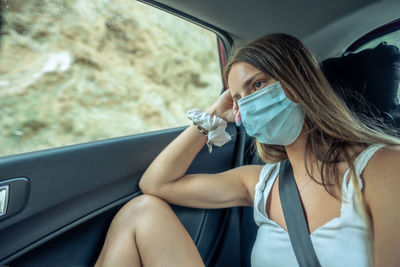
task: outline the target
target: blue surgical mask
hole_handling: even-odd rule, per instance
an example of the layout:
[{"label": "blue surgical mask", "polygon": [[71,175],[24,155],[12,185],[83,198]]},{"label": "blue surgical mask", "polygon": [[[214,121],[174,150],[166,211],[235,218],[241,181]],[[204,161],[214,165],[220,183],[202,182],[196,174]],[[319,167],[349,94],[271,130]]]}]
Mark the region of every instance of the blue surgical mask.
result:
[{"label": "blue surgical mask", "polygon": [[287,98],[279,82],[277,82],[238,100],[238,105],[242,122],[248,135],[257,138],[258,141],[265,144],[278,145],[282,145],[284,146],[292,144],[300,134],[304,122],[305,114],[304,110],[301,105],[293,102]]}]

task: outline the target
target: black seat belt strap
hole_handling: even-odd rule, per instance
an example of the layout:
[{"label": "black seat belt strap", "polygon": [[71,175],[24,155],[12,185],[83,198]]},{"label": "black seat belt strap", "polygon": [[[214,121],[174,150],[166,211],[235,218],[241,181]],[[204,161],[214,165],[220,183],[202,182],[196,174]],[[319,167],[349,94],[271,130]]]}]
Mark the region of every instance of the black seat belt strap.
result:
[{"label": "black seat belt strap", "polygon": [[319,267],[320,265],[311,240],[305,218],[303,208],[301,204],[291,165],[288,159],[285,160],[280,163],[279,178],[279,191],[282,208],[290,240],[296,257],[300,267]]}]

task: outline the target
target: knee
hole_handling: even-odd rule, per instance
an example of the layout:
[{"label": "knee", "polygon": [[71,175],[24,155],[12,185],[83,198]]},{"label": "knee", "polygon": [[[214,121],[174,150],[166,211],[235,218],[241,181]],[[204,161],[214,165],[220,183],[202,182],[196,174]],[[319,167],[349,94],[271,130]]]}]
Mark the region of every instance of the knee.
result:
[{"label": "knee", "polygon": [[139,196],[134,198],[124,205],[121,211],[124,213],[135,215],[141,215],[149,213],[154,213],[152,212],[161,209],[169,208],[169,204],[164,200],[160,198],[151,195],[145,194]]},{"label": "knee", "polygon": [[165,213],[162,211],[170,210],[168,203],[160,198],[145,194],[143,194],[131,200],[124,205],[116,215],[113,220],[113,224],[116,224],[120,226],[125,226],[124,228],[128,227],[128,225],[132,226],[137,223],[144,219],[148,220],[150,216],[151,217],[159,216],[160,214]]}]

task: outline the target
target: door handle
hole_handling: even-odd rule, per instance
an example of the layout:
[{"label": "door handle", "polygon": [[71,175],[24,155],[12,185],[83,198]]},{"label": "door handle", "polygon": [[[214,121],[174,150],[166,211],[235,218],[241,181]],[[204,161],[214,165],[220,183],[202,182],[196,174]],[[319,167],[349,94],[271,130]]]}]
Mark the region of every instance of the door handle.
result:
[{"label": "door handle", "polygon": [[5,186],[0,186],[0,217],[6,214],[7,210],[8,201],[9,195],[9,186],[7,185],[3,185]]},{"label": "door handle", "polygon": [[28,179],[24,177],[15,178],[4,180],[0,180],[0,221],[10,218],[10,217],[19,213],[24,209],[28,201],[29,193],[29,184],[30,184]]}]

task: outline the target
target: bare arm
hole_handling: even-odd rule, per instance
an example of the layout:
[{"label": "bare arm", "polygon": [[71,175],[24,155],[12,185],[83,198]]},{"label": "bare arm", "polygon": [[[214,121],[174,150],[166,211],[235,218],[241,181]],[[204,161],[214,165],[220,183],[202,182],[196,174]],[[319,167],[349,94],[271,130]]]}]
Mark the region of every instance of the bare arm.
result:
[{"label": "bare arm", "polygon": [[365,188],[364,192],[365,200],[373,222],[374,242],[374,266],[398,266],[400,259],[399,248],[400,250],[400,196],[399,192],[400,188],[400,148],[391,147],[389,148],[383,148],[378,151],[371,160],[370,164],[368,164],[364,172]]},{"label": "bare arm", "polygon": [[[195,126],[190,126],[183,132],[160,153],[144,173],[139,184],[141,190],[145,193],[160,197],[171,203],[187,206],[202,208],[216,208],[234,206],[252,205],[252,189],[258,179],[258,175],[261,170],[261,166],[246,166],[230,170],[222,173],[214,174],[199,174],[185,175],[190,165],[196,156],[207,141],[207,137],[201,133]],[[232,103],[232,99],[228,90],[220,96],[216,103],[207,110],[209,114],[221,117],[228,121],[233,121]]]}]

